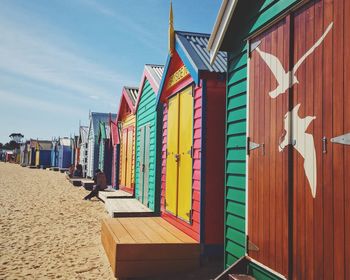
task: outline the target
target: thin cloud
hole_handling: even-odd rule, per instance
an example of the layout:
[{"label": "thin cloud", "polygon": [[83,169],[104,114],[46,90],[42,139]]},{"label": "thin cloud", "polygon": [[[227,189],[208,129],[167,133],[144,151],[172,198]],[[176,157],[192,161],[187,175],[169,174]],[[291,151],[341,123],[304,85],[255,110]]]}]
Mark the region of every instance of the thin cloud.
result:
[{"label": "thin cloud", "polygon": [[131,16],[128,17],[123,15],[122,13],[118,13],[115,11],[103,5],[99,2],[95,0],[81,0],[80,2],[94,11],[104,16],[109,17],[118,22],[117,26],[121,26],[125,29],[126,28],[131,31],[130,34],[135,34],[135,39],[139,40],[142,44],[162,54],[163,54],[164,50],[158,47],[159,44],[155,43],[160,39],[150,31],[141,24],[137,23],[137,19]]},{"label": "thin cloud", "polygon": [[75,92],[82,96],[87,96],[96,95],[100,98],[109,98],[115,93],[110,91],[118,85],[124,84],[125,81],[132,80],[123,75],[99,65],[64,47],[52,44],[33,34],[28,34],[28,30],[5,19],[0,16],[0,69],[18,76],[28,78],[67,90]]},{"label": "thin cloud", "polygon": [[82,115],[86,114],[86,111],[73,106],[57,104],[56,102],[52,102],[45,100],[39,100],[39,99],[21,95],[14,92],[0,90],[0,97],[2,104],[6,104],[8,106],[15,108],[21,107],[27,109],[33,109],[37,111],[56,113],[67,115]]}]

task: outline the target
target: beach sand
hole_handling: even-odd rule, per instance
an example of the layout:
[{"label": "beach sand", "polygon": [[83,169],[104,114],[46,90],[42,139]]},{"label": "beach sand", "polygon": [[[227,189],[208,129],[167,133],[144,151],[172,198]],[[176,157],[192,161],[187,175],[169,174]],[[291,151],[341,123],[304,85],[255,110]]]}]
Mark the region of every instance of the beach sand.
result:
[{"label": "beach sand", "polygon": [[[0,279],[101,279],[106,280],[115,279],[100,240],[101,219],[108,216],[104,209],[104,204],[96,198],[91,201],[81,200],[88,192],[82,187],[73,187],[62,173],[46,170],[24,168],[14,164],[0,162]],[[143,278],[149,280],[183,280],[212,279],[222,271],[223,260],[208,263],[197,270],[175,275],[169,275],[157,277]]]},{"label": "beach sand", "polygon": [[100,233],[101,219],[108,216],[105,212],[103,203],[96,199],[92,201],[81,200],[88,192],[82,188],[73,187],[62,173],[45,170],[24,168],[18,165],[0,162],[0,279],[115,279],[100,241]]}]

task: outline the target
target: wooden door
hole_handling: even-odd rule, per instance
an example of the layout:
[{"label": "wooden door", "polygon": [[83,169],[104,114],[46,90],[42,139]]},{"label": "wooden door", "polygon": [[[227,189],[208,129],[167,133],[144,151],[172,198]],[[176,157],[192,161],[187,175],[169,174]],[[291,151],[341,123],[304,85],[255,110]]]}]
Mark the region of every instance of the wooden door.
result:
[{"label": "wooden door", "polygon": [[144,205],[148,206],[148,199],[149,177],[149,156],[150,134],[150,128],[149,124],[146,125],[141,127],[139,131],[140,138],[139,141],[139,164],[138,162],[139,173],[138,194],[139,194],[138,198]]},{"label": "wooden door", "polygon": [[[349,178],[350,162],[350,131],[349,64],[350,12],[350,1],[334,0],[332,1],[311,1],[286,18],[285,23],[280,23],[253,40],[251,45],[253,49],[249,66],[249,135],[251,140],[258,143],[265,143],[265,155],[260,148],[250,151],[248,163],[248,238],[256,247],[250,245],[249,255],[270,268],[292,279],[350,279],[350,225],[350,182]],[[278,152],[274,155],[269,148],[278,145]],[[278,255],[280,248],[286,248],[285,253]],[[277,118],[284,121],[272,121]],[[269,139],[265,137],[267,130]],[[273,133],[272,127],[278,132]],[[277,189],[284,190],[279,193]]]},{"label": "wooden door", "polygon": [[149,178],[150,158],[149,159],[150,152],[150,127],[148,123],[145,127],[144,146],[144,162],[143,181],[143,204],[147,206],[148,206],[149,183]]},{"label": "wooden door", "polygon": [[293,18],[293,66],[298,83],[294,84],[292,90],[294,112],[293,117],[293,169],[293,204],[292,208],[293,212],[293,267],[293,279],[350,279],[350,271],[349,267],[350,259],[349,226],[350,222],[349,197],[350,184],[349,179],[350,164],[349,160],[350,146],[345,144],[340,136],[350,133],[349,120],[350,101],[349,94],[349,50],[349,28],[350,6],[347,0],[336,0],[332,1],[312,1],[297,11]]},{"label": "wooden door", "polygon": [[[275,98],[273,90],[279,86],[272,73],[278,66],[275,59],[271,54],[279,58],[281,67],[289,70],[289,21],[285,19],[264,33],[250,41],[251,50],[249,64],[249,98],[248,135],[249,139],[248,174],[248,250],[249,256],[266,266],[283,275],[288,277],[289,258],[288,254],[289,246],[288,241],[289,235],[288,218],[289,212],[288,185],[289,177],[288,166],[289,156],[288,147],[280,152],[279,140],[283,136],[285,116],[289,109],[288,88],[285,94]],[[285,87],[285,81],[281,81],[281,86]]]},{"label": "wooden door", "polygon": [[126,174],[126,187],[131,188],[132,188],[132,175],[133,169],[132,171],[133,165],[133,129],[131,128],[128,129],[127,138],[127,147],[126,154],[127,159]]},{"label": "wooden door", "polygon": [[145,143],[144,130],[145,130],[143,125],[139,130],[139,160],[138,164],[139,174],[138,187],[137,185],[138,193],[138,200],[142,202],[143,202],[143,191],[144,171],[144,149]]},{"label": "wooden door", "polygon": [[189,222],[191,217],[192,197],[192,154],[193,132],[193,104],[192,87],[189,87],[170,99],[168,104],[167,155],[166,178],[166,210],[172,213],[183,220]]},{"label": "wooden door", "polygon": [[122,149],[121,156],[122,154],[121,169],[121,184],[122,186],[126,186],[126,177],[127,167],[126,169],[127,161],[127,142],[128,134],[127,129],[124,129],[122,133]]},{"label": "wooden door", "polygon": [[180,101],[179,112],[179,153],[178,170],[178,216],[183,220],[189,222],[191,217],[192,195],[192,153],[193,131],[193,106],[192,87],[189,87],[179,94]]},{"label": "wooden door", "polygon": [[166,210],[172,214],[176,215],[177,211],[177,196],[178,174],[178,167],[177,163],[178,159],[178,141],[179,119],[179,96],[177,95],[169,99],[168,104],[168,112],[167,135],[167,139],[166,162],[166,204]]}]

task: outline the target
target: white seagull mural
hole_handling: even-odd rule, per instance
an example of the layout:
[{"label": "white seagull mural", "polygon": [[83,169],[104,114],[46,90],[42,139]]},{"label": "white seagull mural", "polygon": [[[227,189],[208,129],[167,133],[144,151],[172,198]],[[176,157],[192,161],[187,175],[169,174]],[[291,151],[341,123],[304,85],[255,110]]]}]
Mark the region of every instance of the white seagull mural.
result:
[{"label": "white seagull mural", "polygon": [[300,104],[297,104],[291,111],[287,112],[284,118],[284,128],[286,132],[282,141],[279,145],[279,151],[281,152],[287,145],[292,144],[293,146],[300,154],[304,159],[304,168],[306,176],[308,180],[313,198],[315,198],[316,194],[317,182],[317,175],[316,154],[313,135],[305,132],[311,123],[317,117],[313,116],[307,116],[304,118],[299,118],[298,111],[300,107]]},{"label": "white seagull mural", "polygon": [[299,82],[296,76],[296,72],[301,65],[311,53],[313,53],[316,48],[320,45],[333,26],[333,22],[329,24],[326,30],[316,43],[302,56],[294,66],[292,70],[287,72],[280,61],[277,57],[273,55],[260,50],[258,46],[256,49],[261,57],[270,69],[273,74],[278,82],[278,86],[273,90],[269,92],[270,98],[275,98],[284,93],[287,89],[292,87],[295,84]]}]

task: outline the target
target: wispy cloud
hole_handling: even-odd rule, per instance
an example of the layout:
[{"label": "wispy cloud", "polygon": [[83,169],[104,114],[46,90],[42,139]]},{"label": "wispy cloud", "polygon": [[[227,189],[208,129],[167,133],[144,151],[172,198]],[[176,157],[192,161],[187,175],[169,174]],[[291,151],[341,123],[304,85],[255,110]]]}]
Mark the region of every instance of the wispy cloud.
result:
[{"label": "wispy cloud", "polygon": [[96,0],[80,0],[81,3],[96,12],[104,16],[110,17],[117,22],[118,26],[120,26],[124,29],[130,31],[130,36],[133,36],[145,46],[158,52],[163,55],[164,50],[157,46],[160,45],[154,42],[158,42],[159,38],[150,29],[139,23],[137,18],[133,17],[132,12],[125,16],[122,12],[114,10],[102,4]]},{"label": "wispy cloud", "polygon": [[27,110],[33,109],[36,111],[44,112],[48,112],[54,114],[74,116],[79,115],[81,116],[86,115],[86,111],[75,106],[71,106],[68,104],[61,105],[56,102],[52,102],[48,101],[21,95],[11,91],[6,91],[0,90],[0,96],[1,102],[4,106],[9,107],[14,107],[18,109],[19,107],[23,108]]},{"label": "wispy cloud", "polygon": [[[121,74],[106,68],[86,58],[72,50],[67,48],[62,44],[60,46],[45,40],[39,36],[30,32],[24,27],[7,20],[3,17],[0,17],[0,70],[44,83],[70,91],[83,97],[96,96],[101,99],[110,99],[114,92],[110,91],[118,85],[121,85],[131,80],[131,79]],[[64,42],[66,38],[58,38],[55,40]]]}]

